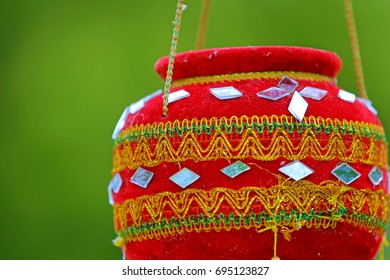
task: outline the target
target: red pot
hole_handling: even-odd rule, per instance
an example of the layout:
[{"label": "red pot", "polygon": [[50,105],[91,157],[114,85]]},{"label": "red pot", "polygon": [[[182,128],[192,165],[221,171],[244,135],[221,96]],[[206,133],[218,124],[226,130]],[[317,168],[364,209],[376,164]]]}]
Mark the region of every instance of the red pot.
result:
[{"label": "red pot", "polygon": [[[127,259],[373,259],[377,253],[388,217],[387,152],[386,138],[380,121],[370,103],[341,90],[337,85],[336,78],[342,63],[335,53],[314,49],[293,47],[242,47],[236,48],[201,50],[176,54],[171,97],[179,93],[184,98],[170,103],[168,117],[162,117],[163,98],[161,93],[149,97],[127,109],[123,116],[124,123],[118,125],[115,140],[113,174],[117,180],[110,184],[109,192],[113,199],[115,229]],[[156,62],[155,70],[164,79],[169,58],[165,57]],[[181,170],[195,172],[179,175],[182,183],[188,184],[184,188],[175,183],[173,175]],[[306,94],[310,92],[326,94],[319,101]],[[268,89],[274,87],[272,92],[281,99],[271,100]],[[280,82],[286,76],[289,83]]]}]

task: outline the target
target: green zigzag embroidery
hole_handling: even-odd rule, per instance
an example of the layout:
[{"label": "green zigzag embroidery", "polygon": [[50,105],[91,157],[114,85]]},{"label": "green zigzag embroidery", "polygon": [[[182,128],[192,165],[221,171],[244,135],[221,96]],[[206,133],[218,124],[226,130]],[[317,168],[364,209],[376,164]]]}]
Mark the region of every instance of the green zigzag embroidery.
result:
[{"label": "green zigzag embroidery", "polygon": [[181,127],[176,125],[172,128],[165,126],[164,128],[158,127],[152,127],[148,130],[141,130],[123,134],[118,136],[114,143],[116,145],[128,140],[131,142],[138,141],[141,137],[145,137],[148,141],[152,138],[156,139],[161,135],[165,134],[172,138],[176,135],[180,137],[187,133],[193,133],[199,136],[203,133],[209,135],[216,131],[223,131],[229,135],[233,133],[242,134],[246,129],[251,129],[262,135],[266,131],[272,133],[277,129],[281,129],[291,133],[295,131],[300,134],[306,130],[310,130],[317,134],[324,133],[329,134],[335,132],[341,133],[343,136],[359,134],[364,137],[374,137],[378,141],[382,140],[387,141],[385,135],[375,130],[365,127],[357,128],[353,125],[346,124],[333,126],[332,124],[326,125],[322,123],[318,125],[312,122],[309,125],[304,122],[295,122],[289,123],[286,121],[279,122],[275,121],[271,123],[265,122],[260,123],[254,122],[251,124],[244,122],[237,124],[233,120],[229,126],[226,122],[221,122],[221,125],[213,124],[209,125],[205,124],[193,124],[189,126],[185,125]]},{"label": "green zigzag embroidery", "polygon": [[196,216],[191,215],[187,218],[183,219],[177,219],[176,217],[172,217],[169,221],[165,218],[159,223],[148,222],[150,223],[144,223],[140,226],[133,225],[127,228],[126,230],[117,232],[119,236],[125,239],[128,237],[135,237],[141,234],[170,230],[173,228],[181,229],[183,227],[190,227],[192,223],[198,226],[201,224],[207,226],[211,224],[218,225],[222,223],[227,226],[235,225],[238,226],[243,222],[245,226],[249,226],[253,221],[256,225],[261,226],[263,219],[265,222],[274,221],[277,223],[283,220],[289,222],[295,219],[295,221],[300,222],[310,221],[311,219],[315,219],[319,220],[325,217],[340,217],[340,219],[347,217],[352,217],[355,222],[363,223],[368,226],[375,227],[386,228],[387,221],[384,221],[379,218],[364,213],[360,214],[352,213],[348,213],[348,208],[339,208],[338,211],[331,214],[323,210],[319,211],[318,213],[313,210],[309,213],[299,213],[295,209],[288,213],[283,210],[278,215],[274,216],[267,214],[263,211],[259,214],[252,212],[247,216],[238,216],[232,213],[227,216],[225,214],[221,213],[214,217],[206,217],[201,213]]}]

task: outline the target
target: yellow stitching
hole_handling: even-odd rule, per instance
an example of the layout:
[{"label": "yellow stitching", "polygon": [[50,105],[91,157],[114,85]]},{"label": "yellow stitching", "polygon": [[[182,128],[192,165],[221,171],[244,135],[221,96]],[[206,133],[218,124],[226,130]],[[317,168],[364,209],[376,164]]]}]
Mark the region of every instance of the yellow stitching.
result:
[{"label": "yellow stitching", "polygon": [[[366,164],[379,166],[381,168],[387,168],[387,145],[384,139],[377,139],[374,134],[369,137],[363,136],[358,129],[353,135],[344,135],[338,130],[331,131],[327,134],[323,133],[316,134],[309,126],[299,134],[288,132],[279,128],[266,135],[257,133],[253,128],[247,128],[240,133],[229,133],[218,129],[208,135],[203,135],[199,137],[191,131],[184,132],[180,137],[170,141],[170,137],[165,133],[160,134],[152,143],[144,136],[140,136],[137,142],[131,142],[128,138],[115,147],[113,161],[113,173],[119,172],[127,168],[134,170],[141,166],[153,167],[165,162],[182,162],[187,160],[202,161],[209,161],[223,158],[228,160],[252,158],[263,161],[271,161],[283,157],[289,160],[300,160],[310,157],[316,160],[325,161],[336,159],[346,162],[353,163],[359,161]],[[147,125],[138,127],[142,129],[151,128]],[[373,130],[375,125],[366,125]],[[360,127],[366,128],[359,123]],[[381,131],[380,127],[376,128]]]},{"label": "yellow stitching", "polygon": [[128,213],[135,224],[141,224],[145,209],[153,222],[159,222],[163,218],[165,212],[172,212],[173,215],[179,218],[185,218],[191,208],[198,207],[206,216],[211,217],[216,215],[220,210],[222,202],[226,202],[234,213],[238,215],[248,215],[255,205],[262,206],[267,213],[272,213],[277,212],[289,206],[302,212],[309,213],[313,207],[326,207],[326,211],[333,212],[341,205],[346,205],[347,202],[351,203],[350,209],[355,213],[362,211],[365,206],[371,214],[387,218],[388,202],[385,194],[383,190],[373,191],[366,189],[360,190],[350,187],[338,185],[335,181],[325,181],[318,185],[306,180],[302,180],[296,182],[288,181],[281,185],[277,185],[269,188],[251,187],[247,187],[237,190],[225,188],[215,188],[209,191],[198,189],[188,189],[178,193],[164,192],[154,195],[148,195],[140,197],[135,200],[130,199],[122,204],[114,204],[114,211],[115,215],[119,215],[125,222]]},{"label": "yellow stitching", "polygon": [[[325,181],[318,185],[308,181],[302,181],[294,182],[288,181],[269,188],[247,187],[237,190],[222,188],[217,188],[207,191],[196,189],[188,189],[179,193],[163,192],[153,196],[143,196],[133,200],[128,200],[122,204],[114,204],[114,214],[115,228],[128,241],[133,241],[152,238],[159,238],[186,232],[218,231],[223,230],[256,228],[260,232],[267,230],[280,228],[284,236],[288,238],[291,232],[304,226],[308,228],[322,228],[335,227],[338,222],[343,222],[377,232],[384,232],[383,228],[388,219],[389,196],[383,191],[359,190],[346,186],[341,186],[332,181]],[[151,223],[160,225],[155,230],[140,230],[137,234],[127,234],[128,227],[142,227]],[[218,222],[219,215],[227,215],[227,213],[237,218],[236,222],[229,223],[225,220]],[[169,227],[160,227],[164,221],[172,221],[172,219],[181,221]],[[184,220],[193,215],[200,215],[205,217],[201,223],[195,220]],[[257,221],[253,213],[257,214],[264,213]],[[267,215],[273,219],[266,219]]]},{"label": "yellow stitching", "polygon": [[[117,233],[123,234],[125,242],[129,242],[140,241],[148,239],[159,239],[174,235],[194,232],[198,233],[203,232],[210,232],[212,231],[219,232],[223,230],[226,231],[246,229],[256,229],[265,228],[258,233],[260,233],[269,230],[273,230],[279,226],[277,225],[269,224],[263,220],[263,224],[256,224],[252,222],[248,225],[241,220],[238,225],[234,223],[226,224],[224,222],[218,223],[211,223],[208,225],[201,223],[197,225],[191,222],[190,226],[183,226],[180,228],[176,227],[161,229],[154,231],[144,231],[135,236],[127,235],[125,231]],[[309,229],[311,228],[320,229],[318,228],[326,229],[330,227],[335,229],[337,222],[341,222],[342,220],[338,218],[333,218],[322,217],[318,218],[312,218],[302,226],[294,220],[289,221],[285,220],[280,221],[286,226],[283,226],[292,228],[291,232],[304,226]]]},{"label": "yellow stitching", "polygon": [[268,72],[259,72],[239,73],[223,74],[219,75],[205,76],[201,76],[181,79],[177,80],[172,83],[172,87],[179,87],[194,84],[202,84],[222,82],[243,81],[247,80],[272,79],[281,79],[284,75],[294,79],[305,80],[320,82],[334,82],[334,79],[328,76],[318,74],[314,73],[303,72],[285,71],[270,71]]}]

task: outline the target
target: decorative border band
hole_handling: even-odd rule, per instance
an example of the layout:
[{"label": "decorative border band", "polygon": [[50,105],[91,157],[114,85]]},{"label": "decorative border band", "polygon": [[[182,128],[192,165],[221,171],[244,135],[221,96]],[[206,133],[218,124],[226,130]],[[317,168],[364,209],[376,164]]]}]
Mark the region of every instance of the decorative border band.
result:
[{"label": "decorative border band", "polygon": [[163,192],[153,196],[143,196],[133,200],[128,200],[122,204],[114,204],[114,219],[117,235],[127,242],[159,238],[187,232],[198,232],[254,228],[261,232],[265,230],[277,228],[287,238],[293,231],[302,227],[313,228],[323,228],[336,227],[338,223],[346,223],[375,232],[383,233],[388,219],[389,197],[383,190],[373,191],[364,189],[358,190],[344,185],[340,186],[335,181],[325,181],[318,185],[308,181],[299,181],[295,182],[287,181],[269,188],[253,187],[247,187],[236,190],[224,188],[216,188],[209,191],[197,189],[188,189],[178,193]]},{"label": "decorative border band", "polygon": [[354,163],[358,161],[370,165],[375,165],[381,168],[387,168],[387,145],[382,127],[376,125],[358,122],[344,122],[337,120],[329,120],[310,118],[302,123],[294,122],[286,116],[265,118],[254,117],[250,118],[244,116],[239,119],[233,116],[229,121],[225,118],[209,121],[202,119],[198,124],[196,120],[179,122],[168,123],[163,126],[157,124],[134,127],[124,130],[121,134],[114,149],[113,164],[113,173],[119,172],[127,168],[134,170],[141,166],[153,167],[165,162],[183,162],[187,160],[202,161],[209,161],[218,159],[237,160],[242,160],[250,157],[256,160],[271,161],[283,157],[289,160],[300,160],[310,157],[316,160],[327,161],[338,159],[343,162]]},{"label": "decorative border band", "polygon": [[284,75],[294,79],[305,80],[320,82],[330,82],[335,83],[335,79],[328,76],[312,73],[305,72],[283,71],[269,71],[267,72],[259,72],[237,73],[223,74],[219,75],[205,76],[194,77],[177,80],[172,83],[172,87],[178,87],[185,86],[193,84],[204,84],[222,82],[243,81],[248,80],[271,79],[281,79]]},{"label": "decorative border band", "polygon": [[266,116],[248,116],[244,115],[239,117],[235,116],[218,118],[215,117],[211,118],[175,120],[174,122],[157,123],[134,125],[122,131],[117,138],[115,142],[116,145],[128,140],[132,142],[145,138],[149,140],[153,138],[158,139],[161,134],[170,138],[176,136],[181,137],[185,134],[192,133],[199,136],[205,134],[209,135],[215,132],[224,132],[229,135],[233,133],[242,134],[245,130],[250,129],[260,134],[267,132],[272,133],[276,130],[284,130],[290,133],[296,132],[300,134],[307,130],[311,130],[316,134],[324,133],[329,134],[333,132],[338,132],[343,136],[356,134],[365,137],[375,137],[376,140],[386,140],[383,127],[378,125],[364,122],[334,119],[310,116],[305,118],[302,122],[298,122],[294,117],[285,115],[277,116],[278,115]]}]

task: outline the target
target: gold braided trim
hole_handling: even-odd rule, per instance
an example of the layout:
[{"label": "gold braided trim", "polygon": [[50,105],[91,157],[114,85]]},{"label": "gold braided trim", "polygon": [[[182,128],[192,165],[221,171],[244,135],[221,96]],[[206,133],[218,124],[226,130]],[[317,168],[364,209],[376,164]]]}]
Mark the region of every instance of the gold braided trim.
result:
[{"label": "gold braided trim", "polygon": [[243,115],[241,116],[223,117],[219,118],[215,117],[209,119],[205,118],[199,119],[194,118],[190,120],[188,119],[163,122],[157,122],[131,126],[120,133],[116,141],[120,143],[124,139],[135,140],[143,136],[147,138],[153,137],[156,138],[160,135],[172,136],[176,135],[180,136],[184,133],[188,132],[200,135],[201,133],[210,134],[216,131],[224,131],[230,134],[234,132],[241,134],[243,130],[248,128],[258,131],[258,133],[264,133],[265,131],[272,132],[276,129],[283,129],[291,132],[295,131],[299,133],[306,129],[310,129],[317,133],[323,132],[327,134],[332,131],[339,131],[346,135],[357,134],[369,137],[374,135],[378,138],[385,138],[383,127],[375,124],[357,121],[351,121],[318,117],[311,116],[305,117],[302,122],[298,122],[294,117],[285,115],[257,116],[258,115],[250,116]]},{"label": "gold braided trim", "polygon": [[282,157],[291,160],[301,160],[309,157],[321,161],[329,161],[335,159],[345,162],[354,163],[358,161],[370,165],[375,165],[381,168],[387,168],[387,145],[382,127],[376,125],[358,122],[342,122],[338,120],[308,118],[305,123],[298,124],[283,116],[278,118],[271,116],[267,123],[265,116],[260,121],[258,117],[235,119],[234,121],[225,119],[218,120],[214,119],[208,121],[203,119],[195,126],[196,120],[170,123],[135,126],[122,132],[114,150],[113,163],[113,173],[119,172],[127,168],[134,170],[141,166],[153,167],[165,162],[183,162],[187,160],[202,161],[209,161],[219,159],[233,160],[250,158],[262,161],[272,161]]},{"label": "gold braided trim", "polygon": [[267,72],[258,72],[238,73],[224,74],[220,75],[204,76],[194,77],[181,79],[173,82],[171,87],[179,87],[194,84],[204,84],[222,82],[242,81],[249,80],[272,79],[279,79],[285,76],[295,79],[312,81],[321,82],[334,82],[334,79],[328,76],[312,73],[305,72],[283,71],[271,71]]},{"label": "gold braided trim", "polygon": [[209,191],[197,189],[188,189],[178,193],[164,192],[151,196],[143,196],[136,199],[131,199],[121,204],[114,204],[114,215],[115,227],[119,236],[127,241],[140,241],[146,239],[154,239],[187,232],[204,232],[237,229],[237,230],[255,228],[260,232],[276,228],[288,238],[291,232],[302,227],[313,228],[334,228],[340,222],[349,224],[372,231],[383,233],[388,219],[389,197],[383,190],[373,191],[364,189],[359,190],[346,186],[341,186],[333,181],[325,181],[318,185],[308,181],[280,181],[279,184],[269,188],[253,187],[246,187],[236,190],[225,188],[216,188]]}]

